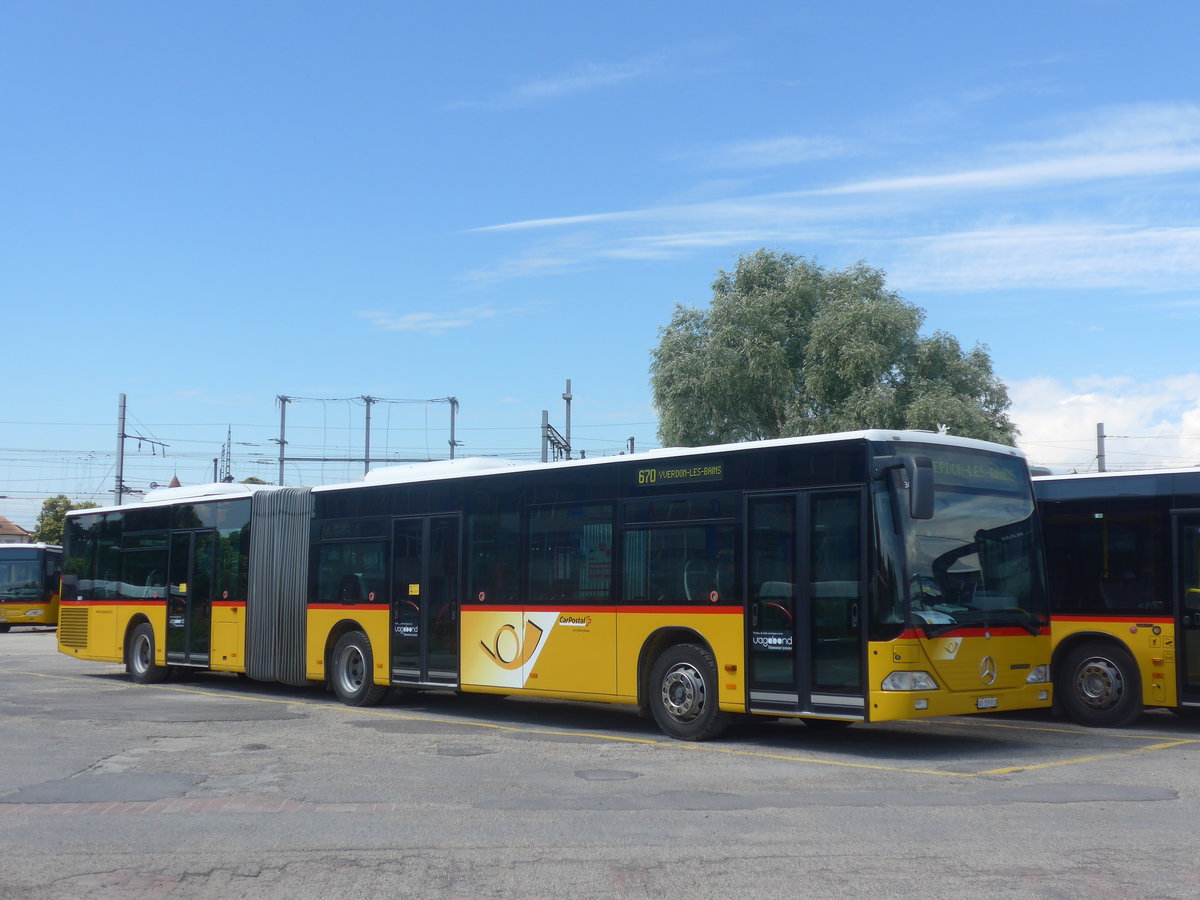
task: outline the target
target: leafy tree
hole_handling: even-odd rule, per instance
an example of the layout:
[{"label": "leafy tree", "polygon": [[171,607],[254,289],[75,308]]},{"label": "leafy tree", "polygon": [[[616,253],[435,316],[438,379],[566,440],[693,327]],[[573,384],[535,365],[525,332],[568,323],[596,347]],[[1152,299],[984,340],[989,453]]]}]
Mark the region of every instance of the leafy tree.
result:
[{"label": "leafy tree", "polygon": [[88,501],[72,502],[67,496],[60,494],[45,500],[32,535],[34,541],[57,545],[62,543],[66,513],[73,510],[95,508],[98,504]]},{"label": "leafy tree", "polygon": [[651,377],[654,400],[660,416],[659,436],[664,444],[689,446],[868,428],[936,428],[944,424],[952,433],[1011,444],[1017,433],[1007,414],[1010,403],[1004,383],[994,375],[988,350],[982,344],[965,353],[955,337],[940,331],[924,338],[920,333],[926,313],[886,287],[884,273],[861,262],[844,270],[828,270],[794,254],[761,249],[739,259],[734,272],[719,271],[712,286],[713,299],[707,310],[678,305],[652,354]]},{"label": "leafy tree", "polygon": [[241,484],[258,485],[266,485],[271,483],[255,476],[251,476],[241,480]]}]

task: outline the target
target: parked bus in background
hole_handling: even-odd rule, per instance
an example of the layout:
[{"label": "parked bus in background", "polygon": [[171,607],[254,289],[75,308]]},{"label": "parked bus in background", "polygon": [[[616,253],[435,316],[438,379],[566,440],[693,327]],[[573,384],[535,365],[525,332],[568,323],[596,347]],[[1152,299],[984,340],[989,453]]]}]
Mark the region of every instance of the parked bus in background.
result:
[{"label": "parked bus in background", "polygon": [[536,465],[465,459],[375,470],[360,483],[304,489],[223,485],[162,491],[138,505],[68,514],[60,651],[78,658],[124,663],[135,682],[162,681],[172,668],[203,668],[292,684],[327,682],[348,705],[377,704],[389,688],[441,689],[638,705],[670,736],[691,740],[717,735],[733,713],[752,713],[846,723],[1049,706],[1049,613],[1040,538],[1028,470],[1021,453],[1009,447],[926,433],[871,431]]},{"label": "parked bus in background", "polygon": [[58,621],[62,548],[44,543],[27,544],[0,544],[0,633],[8,632],[14,626],[46,625],[55,626]]},{"label": "parked bus in background", "polygon": [[1122,726],[1133,722],[1147,706],[1177,709],[1200,706],[1200,469],[1179,471],[1117,472],[1033,478],[1042,519],[1050,584],[1056,701],[1076,721],[1087,725]]}]

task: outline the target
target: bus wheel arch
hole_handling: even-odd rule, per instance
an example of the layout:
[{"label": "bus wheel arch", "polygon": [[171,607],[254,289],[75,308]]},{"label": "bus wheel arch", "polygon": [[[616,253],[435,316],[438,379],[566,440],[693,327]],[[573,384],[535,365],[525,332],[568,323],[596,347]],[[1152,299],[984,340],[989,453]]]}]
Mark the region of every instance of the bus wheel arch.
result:
[{"label": "bus wheel arch", "polygon": [[1080,724],[1096,727],[1124,727],[1135,721],[1144,709],[1141,673],[1135,659],[1122,643],[1108,635],[1085,635],[1057,648],[1054,657],[1055,699],[1069,718]]},{"label": "bus wheel arch", "polygon": [[365,630],[355,622],[341,622],[330,633],[326,648],[326,668],[329,685],[342,703],[353,706],[374,706],[381,702],[389,689],[385,686],[374,683],[374,652],[370,639]]},{"label": "bus wheel arch", "polygon": [[639,680],[639,707],[649,710],[659,727],[669,736],[682,740],[705,740],[719,735],[728,725],[731,717],[719,709],[719,679],[715,655],[703,638],[688,629],[664,630],[653,636],[643,648],[639,668],[644,674]]},{"label": "bus wheel arch", "polygon": [[140,684],[153,684],[165,682],[170,672],[167,667],[157,665],[155,661],[156,648],[154,627],[144,615],[132,618],[127,627],[124,645],[126,670],[133,682]]}]

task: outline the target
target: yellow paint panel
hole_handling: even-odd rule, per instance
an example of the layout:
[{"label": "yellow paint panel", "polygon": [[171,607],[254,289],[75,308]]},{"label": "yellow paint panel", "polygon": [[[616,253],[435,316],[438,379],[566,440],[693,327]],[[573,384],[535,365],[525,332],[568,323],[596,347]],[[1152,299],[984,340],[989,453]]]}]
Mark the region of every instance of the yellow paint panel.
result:
[{"label": "yellow paint panel", "polygon": [[578,693],[608,697],[614,693],[616,679],[615,672],[616,613],[611,611],[561,613],[555,610],[485,610],[471,609],[462,612],[461,676],[463,686]]}]

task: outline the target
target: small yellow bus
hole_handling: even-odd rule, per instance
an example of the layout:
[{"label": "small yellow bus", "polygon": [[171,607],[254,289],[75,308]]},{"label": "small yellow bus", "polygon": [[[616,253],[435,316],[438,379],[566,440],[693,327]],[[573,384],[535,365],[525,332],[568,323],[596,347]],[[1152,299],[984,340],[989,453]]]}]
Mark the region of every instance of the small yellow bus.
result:
[{"label": "small yellow bus", "polygon": [[15,544],[0,544],[0,633],[8,632],[14,626],[57,625],[59,612],[62,548],[40,542]]}]

